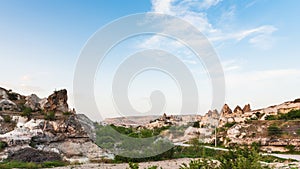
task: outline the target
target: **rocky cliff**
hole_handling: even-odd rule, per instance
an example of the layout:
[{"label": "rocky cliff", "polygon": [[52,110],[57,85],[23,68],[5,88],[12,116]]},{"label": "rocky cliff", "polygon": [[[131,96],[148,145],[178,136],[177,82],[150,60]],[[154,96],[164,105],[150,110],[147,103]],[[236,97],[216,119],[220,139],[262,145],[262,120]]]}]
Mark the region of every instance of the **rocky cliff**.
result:
[{"label": "rocky cliff", "polygon": [[26,151],[35,153],[34,152],[56,153],[61,158],[67,161],[74,162],[84,162],[95,161],[105,159],[112,159],[113,155],[106,151],[100,148],[94,143],[95,137],[93,122],[84,115],[76,114],[74,110],[70,111],[67,102],[67,91],[65,90],[56,91],[46,99],[41,99],[34,94],[26,97],[12,92],[6,89],[0,88],[0,141],[6,145],[6,149],[0,150],[0,160],[3,160],[7,158],[20,157],[20,160],[26,159],[29,154],[19,153]]}]

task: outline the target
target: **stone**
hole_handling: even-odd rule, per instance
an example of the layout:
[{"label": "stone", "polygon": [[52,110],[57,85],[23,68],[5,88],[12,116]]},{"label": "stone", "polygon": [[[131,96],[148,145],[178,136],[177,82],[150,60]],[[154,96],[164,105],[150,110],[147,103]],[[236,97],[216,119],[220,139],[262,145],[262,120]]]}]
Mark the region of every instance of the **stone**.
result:
[{"label": "stone", "polygon": [[232,110],[230,108],[227,104],[225,104],[222,109],[221,112],[221,114],[225,115],[230,114],[232,114]]},{"label": "stone", "polygon": [[47,102],[44,105],[44,110],[48,112],[50,111],[59,112],[68,112],[69,110],[69,108],[67,102],[68,98],[67,94],[67,90],[63,89],[64,90],[56,91],[51,95],[47,98]]},{"label": "stone", "polygon": [[234,109],[234,114],[243,114],[245,112],[240,108],[242,107],[238,106]]},{"label": "stone", "polygon": [[13,111],[18,109],[17,105],[15,103],[8,99],[4,99],[0,100],[0,107],[2,110],[6,110]]},{"label": "stone", "polygon": [[39,102],[42,100],[36,95],[34,94],[31,95],[26,97],[26,101],[25,106],[30,108],[34,111],[37,111],[41,109],[41,106]]},{"label": "stone", "polygon": [[250,104],[246,104],[243,109],[243,112],[250,112],[251,110]]}]

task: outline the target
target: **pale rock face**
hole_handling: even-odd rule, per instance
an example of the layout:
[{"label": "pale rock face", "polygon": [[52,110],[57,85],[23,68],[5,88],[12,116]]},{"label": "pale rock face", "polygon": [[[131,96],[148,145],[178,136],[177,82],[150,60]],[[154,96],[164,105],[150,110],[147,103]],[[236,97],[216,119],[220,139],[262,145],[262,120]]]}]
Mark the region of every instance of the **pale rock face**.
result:
[{"label": "pale rock face", "polygon": [[30,107],[33,111],[36,111],[41,109],[41,106],[39,102],[42,100],[36,95],[34,94],[31,95],[26,97],[26,101],[25,105],[26,107]]},{"label": "pale rock face", "polygon": [[231,138],[235,138],[241,135],[241,132],[239,131],[240,127],[238,125],[234,127],[229,129],[227,132],[228,137]]},{"label": "pale rock face", "polygon": [[7,91],[4,89],[0,87],[0,98],[4,99],[8,99]]},{"label": "pale rock face", "polygon": [[[16,128],[12,131],[8,132],[4,134],[0,134],[0,140],[7,142],[9,146],[7,149],[10,150],[17,151],[25,147],[29,147],[29,144],[33,141],[40,144],[36,148],[44,151],[59,152],[66,160],[73,161],[76,159],[86,159],[82,161],[88,162],[92,160],[109,159],[115,158],[114,156],[98,147],[89,137],[84,130],[84,129],[77,120],[76,115],[71,115],[68,119],[64,120],[51,121],[47,121],[43,119],[32,119],[28,121],[28,119],[20,116],[13,116],[13,120],[17,122]],[[7,157],[8,150],[0,153],[1,158]]]},{"label": "pale rock face", "polygon": [[2,109],[3,110],[8,110],[12,111],[16,109],[17,109],[17,105],[15,103],[8,99],[4,99],[0,100],[0,106]]}]

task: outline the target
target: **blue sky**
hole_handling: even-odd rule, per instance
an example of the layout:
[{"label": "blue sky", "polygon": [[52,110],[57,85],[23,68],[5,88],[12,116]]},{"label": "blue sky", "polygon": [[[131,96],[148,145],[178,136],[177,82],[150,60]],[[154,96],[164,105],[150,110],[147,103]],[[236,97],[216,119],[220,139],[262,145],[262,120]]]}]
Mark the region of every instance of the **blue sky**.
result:
[{"label": "blue sky", "polygon": [[[300,1],[294,0],[287,1],[281,0],[185,0],[181,1],[175,0],[111,0],[107,1],[59,0],[47,0],[43,1],[33,0],[0,0],[0,55],[2,71],[0,85],[25,94],[36,93],[41,97],[45,97],[56,89],[66,88],[69,90],[70,104],[74,106],[72,89],[74,72],[77,60],[81,50],[89,38],[100,28],[118,18],[131,14],[147,12],[155,12],[167,14],[179,17],[189,22],[198,28],[210,41],[214,47],[222,63],[226,81],[226,102],[233,106],[251,103],[254,108],[258,108],[300,97],[300,50],[299,45],[300,33],[299,11]],[[122,51],[133,52],[135,48],[129,48],[128,44],[135,44],[137,48],[145,49],[145,44],[149,47],[168,49],[168,41],[155,36],[145,36],[130,40],[116,49],[107,58],[95,81],[95,96],[101,113],[103,117],[118,116],[112,105],[109,91],[110,81],[113,74],[113,69],[122,59]],[[165,112],[177,112],[180,94],[172,80],[158,72],[149,72],[138,77],[133,82],[129,92],[133,106],[142,112],[149,109],[149,93],[156,88],[166,92],[166,98],[170,100]],[[193,72],[199,86],[201,106],[198,111],[202,113],[210,109],[211,91],[208,77],[201,74],[203,67],[190,57],[186,57],[183,51],[178,57],[182,59]],[[97,118],[95,114],[87,114],[91,117]]]}]

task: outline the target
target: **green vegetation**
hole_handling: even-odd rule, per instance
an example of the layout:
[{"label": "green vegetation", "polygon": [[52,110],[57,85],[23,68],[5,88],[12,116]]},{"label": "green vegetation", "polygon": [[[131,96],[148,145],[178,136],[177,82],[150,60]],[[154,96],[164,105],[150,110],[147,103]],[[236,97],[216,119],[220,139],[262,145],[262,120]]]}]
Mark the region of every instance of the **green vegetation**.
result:
[{"label": "green vegetation", "polygon": [[189,162],[191,163],[187,164],[183,163],[180,167],[180,169],[213,169],[217,168],[216,165],[216,164],[209,160],[203,159],[205,160],[193,160]]},{"label": "green vegetation", "polygon": [[18,100],[18,94],[10,91],[11,92],[6,93],[8,94],[8,99],[13,101]]},{"label": "green vegetation", "polygon": [[55,112],[51,111],[44,114],[46,115],[44,115],[45,117],[44,116],[45,120],[49,120],[52,121],[56,120]]},{"label": "green vegetation", "polygon": [[5,123],[10,123],[12,120],[11,116],[7,115],[3,115],[2,117],[3,117]]},{"label": "green vegetation", "polygon": [[298,136],[300,136],[300,128],[299,128],[296,133],[297,133]]},{"label": "green vegetation", "polygon": [[285,114],[272,115],[266,116],[266,120],[286,120],[284,121],[293,120],[300,119],[300,110],[291,110],[291,111]]},{"label": "green vegetation", "polygon": [[129,168],[132,169],[139,169],[139,164],[135,163],[129,162]]},{"label": "green vegetation", "polygon": [[65,116],[68,116],[72,114],[71,112],[63,112],[64,117]]},{"label": "green vegetation", "polygon": [[8,162],[1,162],[0,164],[0,168],[3,169],[11,169],[15,168],[30,169],[48,168],[58,167],[62,166],[66,166],[67,164],[67,163],[59,161],[55,161],[40,163],[35,163],[29,162],[31,163],[25,162],[10,161]]},{"label": "green vegetation", "polygon": [[236,124],[236,122],[231,122],[233,123],[226,123],[224,126],[224,127],[229,128],[230,128]]},{"label": "green vegetation", "polygon": [[21,116],[25,116],[24,117],[26,116],[28,119],[31,118],[32,114],[32,109],[29,107],[25,107],[22,113],[21,112]]},{"label": "green vegetation", "polygon": [[200,128],[200,123],[201,122],[197,121],[195,123],[194,121],[193,127],[198,128]]},{"label": "green vegetation", "polygon": [[283,131],[282,133],[282,128],[281,130],[278,126],[272,125],[273,126],[269,126],[268,129],[268,135],[271,136],[278,136],[282,135]]},{"label": "green vegetation", "polygon": [[[173,144],[169,141],[160,137],[159,134],[164,130],[168,129],[168,127],[164,127],[151,130],[149,129],[142,129],[128,128],[117,126],[112,125],[104,126],[96,125],[96,144],[100,147],[108,149],[112,152],[118,151],[114,161],[119,162],[133,162],[152,161],[171,158],[173,154],[173,149],[172,151]],[[163,150],[167,150],[161,154],[156,152],[160,152]],[[135,158],[129,158],[133,156]],[[143,148],[141,152],[141,147]],[[156,154],[160,155],[154,156]],[[135,139],[140,138],[142,139]]]},{"label": "green vegetation", "polygon": [[0,141],[0,151],[1,151],[9,145],[5,142],[1,141]]},{"label": "green vegetation", "polygon": [[286,114],[281,114],[278,119],[283,120],[287,120],[285,121],[290,120],[300,119],[300,110],[292,110]]}]

